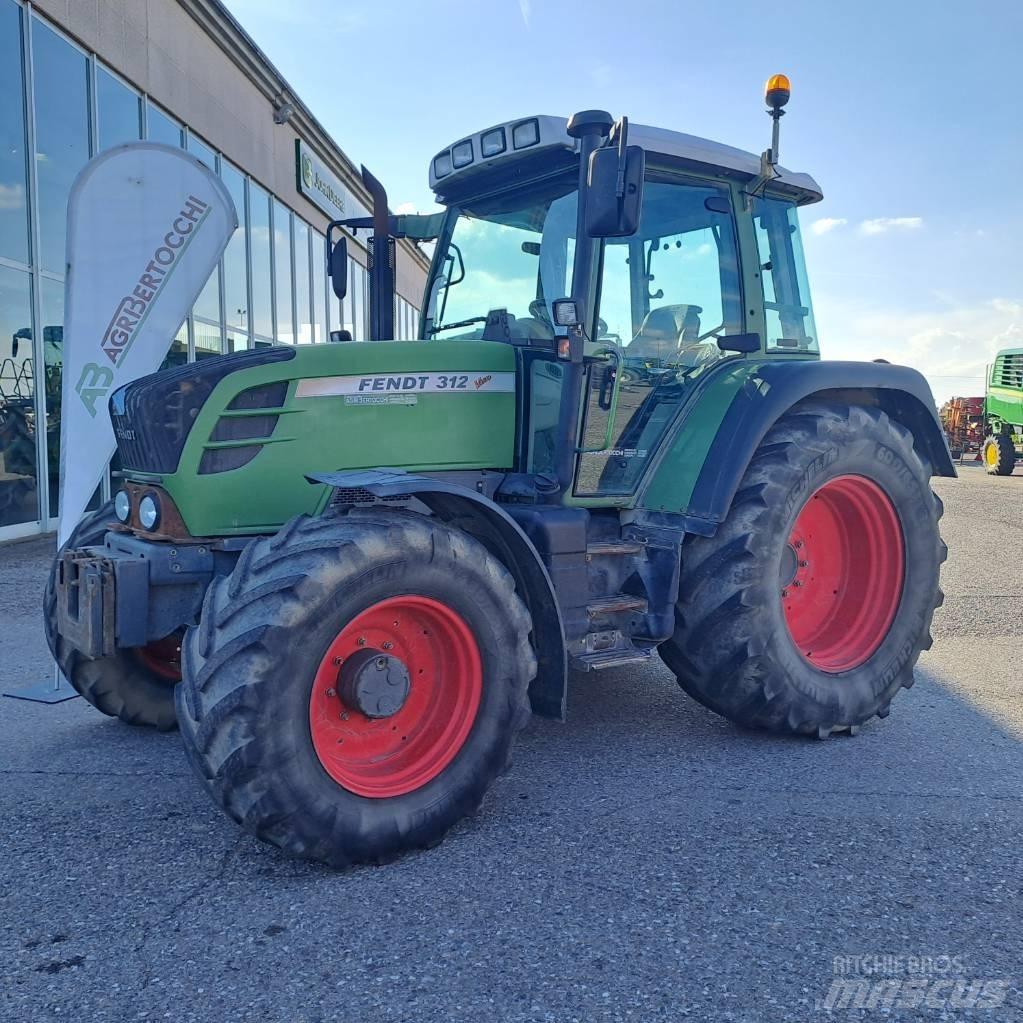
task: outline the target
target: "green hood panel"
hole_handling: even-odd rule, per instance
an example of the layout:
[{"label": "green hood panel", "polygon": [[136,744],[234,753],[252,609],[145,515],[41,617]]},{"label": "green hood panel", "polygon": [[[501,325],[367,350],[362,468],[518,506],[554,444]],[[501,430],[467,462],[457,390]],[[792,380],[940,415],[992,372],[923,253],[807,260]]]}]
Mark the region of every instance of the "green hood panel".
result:
[{"label": "green hood panel", "polygon": [[[295,514],[317,512],[327,503],[330,488],[306,482],[307,473],[378,467],[425,471],[510,468],[513,464],[516,409],[515,352],[510,345],[478,341],[348,343],[298,347],[291,360],[232,371],[218,383],[196,417],[175,472],[162,477],[162,485],[176,504],[188,529],[195,537],[273,531]],[[234,410],[227,407],[240,392],[286,380],[284,406],[255,413],[243,399]],[[240,422],[272,422],[277,418],[268,437],[212,441],[215,429],[221,437]],[[251,459],[227,471],[208,471],[212,456],[233,454]]]}]

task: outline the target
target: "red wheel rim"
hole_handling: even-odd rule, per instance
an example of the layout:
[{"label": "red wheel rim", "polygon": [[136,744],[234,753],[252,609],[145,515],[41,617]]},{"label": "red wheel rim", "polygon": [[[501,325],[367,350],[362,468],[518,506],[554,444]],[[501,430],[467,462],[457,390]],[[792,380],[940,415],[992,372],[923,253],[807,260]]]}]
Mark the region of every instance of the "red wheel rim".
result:
[{"label": "red wheel rim", "polygon": [[[371,798],[388,798],[412,792],[438,776],[460,751],[473,726],[482,696],[482,662],[473,634],[463,618],[442,602],[415,594],[381,600],[358,615],[333,639],[320,661],[312,687],[309,709],[311,738],[321,765],[333,780],[352,793]],[[343,702],[338,684],[345,659],[368,650],[378,650],[404,664],[410,680],[409,692],[401,708],[389,717],[371,718]]]},{"label": "red wheel rim", "polygon": [[889,496],[876,484],[865,477],[850,475],[831,479],[812,494],[798,514],[781,563],[781,596],[784,615],[792,640],[804,658],[825,673],[840,673],[861,666],[877,651],[891,627],[901,599],[904,576],[904,542],[899,520]]},{"label": "red wheel rim", "polygon": [[136,655],[143,665],[153,674],[161,678],[175,683],[181,681],[181,647],[182,637],[181,633],[175,633],[162,639],[154,641],[136,650]]}]

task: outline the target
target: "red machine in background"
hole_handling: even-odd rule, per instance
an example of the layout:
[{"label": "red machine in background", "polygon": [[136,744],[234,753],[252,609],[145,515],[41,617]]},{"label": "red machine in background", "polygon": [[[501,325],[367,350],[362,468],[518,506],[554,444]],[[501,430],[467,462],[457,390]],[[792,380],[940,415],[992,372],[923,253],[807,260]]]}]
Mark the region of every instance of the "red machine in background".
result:
[{"label": "red machine in background", "polygon": [[942,405],[939,411],[939,416],[953,457],[958,458],[967,453],[979,452],[984,440],[984,397],[953,397]]}]

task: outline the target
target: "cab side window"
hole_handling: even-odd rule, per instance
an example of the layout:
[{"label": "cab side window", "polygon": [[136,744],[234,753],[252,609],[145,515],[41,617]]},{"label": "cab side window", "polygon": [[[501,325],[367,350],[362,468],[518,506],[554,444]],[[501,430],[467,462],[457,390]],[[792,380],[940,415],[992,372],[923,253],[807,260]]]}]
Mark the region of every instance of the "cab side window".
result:
[{"label": "cab side window", "polygon": [[763,284],[767,350],[817,353],[819,348],[812,308],[796,208],[793,203],[776,199],[757,199],[753,211]]}]

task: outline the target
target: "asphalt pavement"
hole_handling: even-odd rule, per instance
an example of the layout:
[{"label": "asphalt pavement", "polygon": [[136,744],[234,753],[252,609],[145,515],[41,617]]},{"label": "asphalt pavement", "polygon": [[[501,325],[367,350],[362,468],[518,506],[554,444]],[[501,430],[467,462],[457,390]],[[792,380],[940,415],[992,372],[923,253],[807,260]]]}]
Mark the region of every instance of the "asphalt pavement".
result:
[{"label": "asphalt pavement", "polygon": [[[387,866],[338,872],[291,860],[242,833],[213,805],[190,773],[176,737],[129,728],[102,716],[79,699],[53,706],[0,699],[0,1021],[59,1019],[367,1023],[371,1021],[570,1021],[900,1019],[1023,1020],[1023,475],[995,479],[967,466],[959,480],[937,480],[950,556],[942,578],[947,597],[912,690],[900,694],[888,719],[825,741],[777,738],[738,730],[685,697],[664,665],[573,677],[567,725],[534,720],[517,747],[514,770],[493,789],[480,816],[457,827],[441,846]],[[0,547],[0,689],[40,680],[50,670],[38,611],[53,538]]]}]

